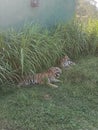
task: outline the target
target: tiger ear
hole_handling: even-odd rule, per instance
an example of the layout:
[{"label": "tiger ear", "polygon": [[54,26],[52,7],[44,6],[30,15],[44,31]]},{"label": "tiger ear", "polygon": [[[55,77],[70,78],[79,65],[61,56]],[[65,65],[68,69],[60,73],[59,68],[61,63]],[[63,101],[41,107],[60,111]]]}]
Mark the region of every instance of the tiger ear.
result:
[{"label": "tiger ear", "polygon": [[47,72],[50,72],[48,73],[52,72],[53,74],[53,71],[57,68],[54,67],[50,67],[52,68],[49,68]]},{"label": "tiger ear", "polygon": [[48,69],[48,72],[51,72],[53,68],[54,67],[52,67]]},{"label": "tiger ear", "polygon": [[71,59],[66,55],[63,59],[63,61],[67,60],[66,61]]},{"label": "tiger ear", "polygon": [[69,58],[66,54],[64,57],[65,59],[69,59]]}]

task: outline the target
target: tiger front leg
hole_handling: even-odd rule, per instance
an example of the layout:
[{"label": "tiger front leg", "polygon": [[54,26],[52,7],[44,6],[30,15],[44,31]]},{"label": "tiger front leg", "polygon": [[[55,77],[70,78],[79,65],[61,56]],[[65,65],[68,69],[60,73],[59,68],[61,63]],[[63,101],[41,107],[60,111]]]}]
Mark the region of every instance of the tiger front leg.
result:
[{"label": "tiger front leg", "polygon": [[58,82],[60,81],[54,78],[50,79],[48,78],[44,78],[43,83],[51,87],[58,88],[58,86],[54,84],[51,83],[53,82]]},{"label": "tiger front leg", "polygon": [[55,78],[53,82],[63,82],[60,80],[56,79]]},{"label": "tiger front leg", "polygon": [[54,84],[50,83],[47,83],[47,85],[49,85],[51,87],[58,88],[58,86]]},{"label": "tiger front leg", "polygon": [[54,84],[50,83],[54,81],[51,81],[49,78],[47,84],[48,85],[51,87],[58,88],[58,86]]},{"label": "tiger front leg", "polygon": [[54,77],[53,76],[50,80],[50,82],[62,82],[62,81],[57,79]]}]

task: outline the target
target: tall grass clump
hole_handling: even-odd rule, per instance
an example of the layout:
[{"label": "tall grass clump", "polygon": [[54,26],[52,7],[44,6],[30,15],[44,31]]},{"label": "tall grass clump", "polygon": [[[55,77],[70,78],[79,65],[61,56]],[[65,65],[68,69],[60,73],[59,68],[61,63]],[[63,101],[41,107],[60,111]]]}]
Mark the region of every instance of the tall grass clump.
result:
[{"label": "tall grass clump", "polygon": [[66,41],[65,42],[65,47],[64,47],[67,54],[70,55],[70,56],[75,58],[76,56],[76,58],[82,55],[84,56],[87,55],[92,55],[93,53],[93,56],[96,52],[98,44],[98,28],[96,31],[95,28],[97,28],[98,22],[98,21],[95,21],[94,27],[93,25],[91,28],[91,24],[93,24],[92,22],[88,24],[88,22],[84,27],[84,24],[80,23],[77,21],[72,21],[74,22],[70,24],[66,27],[65,36]]},{"label": "tall grass clump", "polygon": [[38,26],[25,26],[21,31],[17,32],[15,30],[11,29],[10,30],[6,32],[2,32],[0,35],[0,61],[1,59],[0,66],[0,80],[3,84],[6,81],[17,81],[24,75],[28,75],[28,73],[33,73],[41,71],[55,64],[55,62],[57,58],[62,52],[62,47],[64,46],[60,46],[61,43],[57,37],[54,38],[51,34],[50,36],[50,32],[47,30],[46,29],[42,31],[42,30],[43,29]]},{"label": "tall grass clump", "polygon": [[88,41],[87,39],[88,44],[88,48],[90,52],[91,53],[95,54],[96,52],[98,55],[98,18],[97,20],[95,19],[90,19],[89,18],[88,23],[85,28],[85,32],[88,34]]},{"label": "tall grass clump", "polygon": [[[73,58],[77,58],[82,55],[84,55],[95,54],[98,48],[98,30],[94,30],[94,26],[90,27],[92,23],[89,26],[89,24],[85,27],[81,24],[74,21],[74,22],[67,25],[59,25],[53,29],[53,28],[50,30],[41,28],[39,25],[26,25],[21,29],[18,31],[13,30],[15,29],[11,29],[7,31],[0,32],[0,83],[11,82],[11,83],[18,82],[18,81],[22,76],[27,75],[30,73],[34,74],[35,73],[45,70],[50,67],[52,66],[56,66],[60,58],[61,57],[66,54],[70,56],[69,57]],[[95,27],[97,27],[98,23],[98,21],[96,21]]]}]

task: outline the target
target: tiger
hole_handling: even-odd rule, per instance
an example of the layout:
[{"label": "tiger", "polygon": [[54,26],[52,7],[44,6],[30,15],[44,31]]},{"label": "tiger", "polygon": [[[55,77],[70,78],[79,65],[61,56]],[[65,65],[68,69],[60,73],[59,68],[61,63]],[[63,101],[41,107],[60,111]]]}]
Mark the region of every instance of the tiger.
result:
[{"label": "tiger", "polygon": [[46,72],[34,74],[35,75],[30,75],[26,76],[20,81],[18,86],[25,86],[37,84],[46,84],[52,87],[57,88],[58,86],[52,83],[58,82],[62,82],[59,80],[58,79],[60,76],[62,72],[62,70],[58,67],[52,67],[50,68],[46,71]]},{"label": "tiger", "polygon": [[66,55],[60,60],[60,64],[61,68],[65,68],[65,69],[70,67],[71,66],[77,64],[75,62],[71,61],[71,59]]}]

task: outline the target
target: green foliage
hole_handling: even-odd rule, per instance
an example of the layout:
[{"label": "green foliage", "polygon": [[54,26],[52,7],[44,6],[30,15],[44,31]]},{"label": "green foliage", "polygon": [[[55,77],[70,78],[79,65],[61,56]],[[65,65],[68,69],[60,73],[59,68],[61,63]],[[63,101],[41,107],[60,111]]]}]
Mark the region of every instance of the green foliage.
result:
[{"label": "green foliage", "polygon": [[[77,4],[76,8],[77,6],[76,10],[76,14],[79,19],[80,21],[80,19],[84,22],[88,21],[87,20],[87,19],[92,18],[98,18],[98,11],[96,7],[97,6],[90,3],[92,3],[96,1],[96,0],[77,0],[76,3]],[[96,2],[96,3],[97,3],[98,2]]]},{"label": "green foliage", "polygon": [[36,87],[23,88],[9,87],[8,85],[4,86],[2,86],[2,91],[0,88],[0,130],[37,130],[91,130],[98,130],[98,57],[93,57],[89,56],[91,57],[86,57],[78,60],[77,64],[68,70],[66,70],[63,74],[61,79],[63,83],[58,83],[59,88],[54,88],[44,85],[40,85]]},{"label": "green foliage", "polygon": [[[87,84],[88,82],[89,86],[91,86],[93,87],[95,85],[97,85],[98,83],[98,74],[97,76],[98,70],[97,66],[98,62],[98,58],[96,57],[95,56],[92,60],[90,57],[89,55],[88,57],[84,58],[83,57],[80,59],[82,60],[77,63],[76,64],[76,65],[69,69],[64,72],[64,77],[67,77],[65,78],[61,77],[63,78],[65,82],[71,82],[73,84],[80,84],[84,83]],[[94,85],[92,86],[92,84]]]},{"label": "green foliage", "polygon": [[70,57],[73,58],[77,58],[80,56],[91,55],[91,54],[95,55],[98,50],[98,22],[97,20],[95,21],[89,21],[89,23],[85,27],[80,23],[76,21],[73,22],[68,25],[59,25],[53,29],[51,30],[44,29],[42,28],[38,25],[24,25],[23,29],[19,30],[18,32],[12,29],[9,30],[5,32],[0,32],[0,82],[3,83],[8,81],[9,82],[13,83],[19,80],[20,77],[29,73],[35,73],[41,71],[45,68],[45,70],[51,66],[56,66],[61,56],[66,54]]}]

